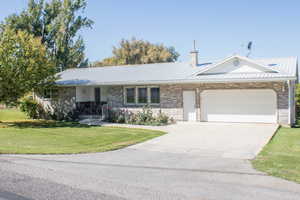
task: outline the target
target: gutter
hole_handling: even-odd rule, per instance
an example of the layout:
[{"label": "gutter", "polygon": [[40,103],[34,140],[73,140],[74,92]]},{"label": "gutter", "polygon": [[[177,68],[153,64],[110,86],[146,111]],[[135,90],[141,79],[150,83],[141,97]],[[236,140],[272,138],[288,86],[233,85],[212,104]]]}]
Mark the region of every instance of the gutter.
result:
[{"label": "gutter", "polygon": [[295,117],[295,113],[292,112],[292,108],[296,113],[295,108],[295,101],[294,99],[295,97],[293,92],[294,88],[291,88],[294,86],[295,88],[295,84],[292,84],[292,81],[290,80],[287,81],[288,89],[288,109],[289,107],[288,112],[289,110],[288,114],[289,114],[288,122],[290,126],[293,126],[295,122],[294,115]]},{"label": "gutter", "polygon": [[222,83],[243,82],[260,82],[281,81],[285,81],[296,80],[298,79],[294,76],[289,76],[285,77],[278,77],[262,79],[257,79],[253,78],[249,79],[245,78],[244,79],[240,78],[222,79],[211,79],[207,80],[191,79],[185,79],[165,80],[160,80],[140,81],[123,81],[117,82],[119,81],[109,82],[94,82],[79,84],[61,84],[57,83],[57,85],[62,87],[65,86],[97,86],[101,85],[105,86],[114,85],[136,85],[157,84],[186,84],[191,83],[189,84],[202,83]]}]

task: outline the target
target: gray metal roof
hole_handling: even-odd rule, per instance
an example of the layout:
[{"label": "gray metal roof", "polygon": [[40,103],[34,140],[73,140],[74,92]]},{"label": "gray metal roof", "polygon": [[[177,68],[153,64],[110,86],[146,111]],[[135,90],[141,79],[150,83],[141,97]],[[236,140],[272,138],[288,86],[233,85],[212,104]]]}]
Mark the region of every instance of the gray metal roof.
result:
[{"label": "gray metal roof", "polygon": [[196,67],[194,67],[188,63],[169,63],[147,64],[138,65],[118,66],[106,67],[84,68],[69,69],[58,74],[60,78],[57,82],[58,85],[72,86],[97,85],[121,85],[144,84],[180,83],[223,82],[246,81],[260,81],[283,80],[287,80],[296,79],[297,57],[289,57],[287,58],[254,59],[250,59],[266,67],[279,72],[277,73],[236,73],[234,74],[230,73],[210,75],[199,75],[199,72],[206,68],[212,67],[215,64],[207,63],[200,64]]}]

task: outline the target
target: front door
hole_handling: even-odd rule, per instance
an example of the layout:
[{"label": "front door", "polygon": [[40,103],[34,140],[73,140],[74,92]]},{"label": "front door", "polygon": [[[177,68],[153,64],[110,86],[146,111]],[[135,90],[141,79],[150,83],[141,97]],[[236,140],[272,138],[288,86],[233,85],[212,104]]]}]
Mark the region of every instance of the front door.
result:
[{"label": "front door", "polygon": [[196,110],[195,91],[183,91],[183,104],[184,120],[187,121],[196,121]]},{"label": "front door", "polygon": [[96,103],[100,103],[101,101],[101,89],[99,88],[95,88],[95,101]]}]

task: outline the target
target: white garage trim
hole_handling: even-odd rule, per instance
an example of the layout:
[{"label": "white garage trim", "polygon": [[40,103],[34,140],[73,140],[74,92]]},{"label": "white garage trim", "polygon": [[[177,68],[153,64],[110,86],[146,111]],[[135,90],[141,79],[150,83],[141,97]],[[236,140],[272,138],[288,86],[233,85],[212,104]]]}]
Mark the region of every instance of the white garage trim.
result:
[{"label": "white garage trim", "polygon": [[275,91],[271,89],[225,89],[223,90],[207,90],[203,91],[200,95],[201,106],[200,110],[201,116],[201,121],[222,122],[248,122],[271,123],[277,123],[278,119],[277,108],[277,95]]},{"label": "white garage trim", "polygon": [[195,121],[197,120],[196,113],[197,115],[196,106],[196,91],[192,90],[188,91],[187,89],[187,91],[183,91],[183,119],[186,121]]}]

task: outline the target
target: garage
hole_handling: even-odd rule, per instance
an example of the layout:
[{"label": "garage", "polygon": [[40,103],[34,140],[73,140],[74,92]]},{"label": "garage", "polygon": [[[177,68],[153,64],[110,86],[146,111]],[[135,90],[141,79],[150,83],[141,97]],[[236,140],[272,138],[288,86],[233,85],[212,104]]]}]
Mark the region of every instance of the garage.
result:
[{"label": "garage", "polygon": [[201,121],[214,122],[248,122],[271,123],[277,123],[277,100],[275,91],[268,89],[243,89],[237,90],[225,89],[223,90],[207,90],[203,91],[200,95],[201,107]]}]

